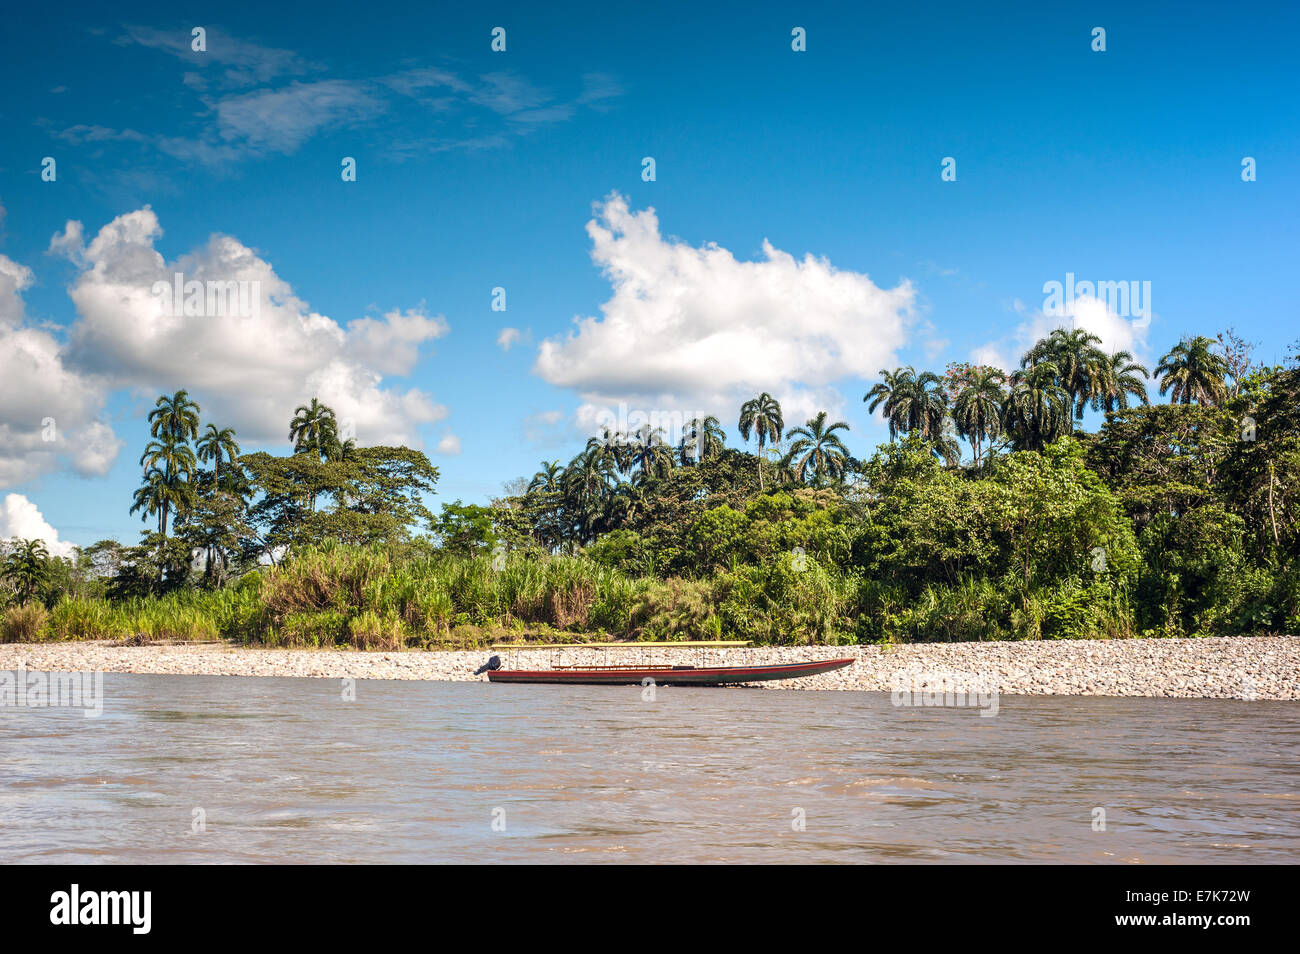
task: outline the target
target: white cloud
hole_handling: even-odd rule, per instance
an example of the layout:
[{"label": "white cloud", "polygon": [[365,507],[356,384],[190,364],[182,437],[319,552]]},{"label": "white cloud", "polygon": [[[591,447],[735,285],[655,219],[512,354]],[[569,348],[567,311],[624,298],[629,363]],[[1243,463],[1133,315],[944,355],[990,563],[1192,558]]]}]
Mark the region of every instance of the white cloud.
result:
[{"label": "white cloud", "polygon": [[738,261],[730,251],[711,242],[699,248],[661,235],[654,209],[632,212],[623,196],[614,193],[596,207],[596,216],[586,227],[593,244],[592,258],[613,285],[613,295],[601,308],[604,317],[576,317],[574,332],[542,341],[534,370],[549,383],[575,390],[585,399],[590,418],[622,401],[643,408],[694,408],[731,420],[740,402],[766,389],[785,403],[787,422],[799,422],[819,408],[843,405],[833,383],[846,378],[869,378],[893,362],[913,323],[915,289],[906,279],[890,290],[879,287],[865,274],[835,268],[828,260],[807,255],[800,260],[764,241],[761,261]]},{"label": "white cloud", "polygon": [[[180,136],[104,125],[77,124],[54,134],[75,143],[134,143],[147,146],[184,163],[198,163],[215,169],[274,153],[292,154],[316,135],[360,124],[393,133],[382,149],[370,151],[382,161],[399,161],[452,149],[474,150],[501,147],[546,126],[571,120],[586,110],[606,112],[623,91],[616,78],[599,72],[582,75],[580,91],[564,99],[510,70],[460,76],[439,67],[415,66],[377,77],[324,78],[325,66],[308,61],[294,51],[263,46],[214,27],[207,28],[207,50],[194,52],[188,30],[130,26],[116,41],[121,46],[138,45],[171,54],[190,67],[180,76],[187,98],[199,100],[191,114],[203,123]],[[397,114],[413,110],[420,134],[414,137],[393,132]]]},{"label": "white cloud", "polygon": [[535,109],[548,103],[553,97],[538,88],[525,78],[508,72],[494,72],[480,76],[481,84],[470,95],[471,101],[504,115]]},{"label": "white cloud", "polygon": [[381,322],[367,317],[355,320],[348,327],[354,357],[383,373],[407,376],[417,363],[419,348],[423,343],[446,335],[451,329],[442,315],[429,316],[416,309],[408,309],[405,313],[395,309],[385,314]]},{"label": "white cloud", "polygon": [[460,454],[462,449],[459,437],[447,431],[441,438],[436,448],[437,454],[452,456]]},{"label": "white cloud", "polygon": [[17,485],[66,464],[86,476],[106,474],[122,445],[99,417],[104,402],[98,381],[67,366],[60,342],[48,331],[29,326],[21,293],[33,280],[31,270],[0,254],[0,408],[0,487]]},{"label": "white cloud", "polygon": [[215,64],[225,64],[227,68],[221,79],[228,85],[248,85],[267,82],[281,74],[301,74],[309,71],[312,67],[293,51],[268,47],[231,35],[216,27],[206,27],[206,49],[201,52],[192,50],[192,38],[189,30],[161,29],[139,26],[128,26],[122,44],[132,42],[169,53],[199,68],[210,68]]},{"label": "white cloud", "polygon": [[1063,303],[1062,314],[1052,313],[1044,309],[1030,312],[1018,298],[1013,303],[1014,310],[1025,316],[1011,335],[988,342],[972,350],[971,358],[973,362],[996,366],[1009,371],[1019,367],[1021,355],[1055,328],[1083,329],[1101,338],[1101,350],[1112,354],[1121,350],[1130,352],[1140,361],[1144,360],[1148,351],[1147,333],[1150,319],[1137,320],[1121,316],[1104,301],[1096,297],[1084,296]]},{"label": "white cloud", "polygon": [[513,344],[520,340],[521,336],[520,330],[512,327],[506,327],[501,330],[497,337],[496,342],[498,346],[504,351],[508,352]]},{"label": "white cloud", "polygon": [[13,328],[22,323],[25,311],[21,293],[33,283],[33,274],[30,269],[0,254],[0,328]]},{"label": "white cloud", "polygon": [[78,258],[84,251],[84,233],[82,223],[74,220],[69,220],[66,224],[64,231],[55,233],[52,237],[47,250],[48,254],[57,255],[78,262]]},{"label": "white cloud", "polygon": [[327,127],[333,129],[372,118],[385,110],[385,103],[373,91],[368,83],[343,80],[322,80],[308,83],[295,82],[282,89],[257,91],[225,98],[216,103],[218,126],[222,139],[228,142],[243,142],[256,151],[270,149],[287,154],[295,151],[318,131]]},{"label": "white cloud", "polygon": [[[66,360],[82,373],[147,396],[183,387],[202,405],[204,419],[236,428],[241,438],[255,442],[284,442],[294,407],[316,396],[334,408],[341,421],[351,423],[360,444],[403,443],[419,447],[418,426],[441,419],[447,411],[419,389],[398,390],[385,384],[384,375],[410,373],[422,345],[447,333],[446,320],[418,309],[388,312],[382,319],[362,318],[345,325],[312,310],[258,253],[228,235],[213,235],[207,244],[170,263],[153,247],[162,231],[154,211],[147,207],[115,218],[83,249],[65,235],[58,247],[84,267],[68,290],[80,316],[70,332]],[[177,271],[188,281],[246,283],[255,318],[233,313],[192,316],[174,313],[165,297],[152,292],[156,281],[170,286]]]},{"label": "white cloud", "polygon": [[35,504],[22,494],[8,493],[0,507],[0,539],[7,540],[17,539],[21,540],[38,539],[44,541],[51,556],[69,557],[73,555],[75,544],[60,540],[58,532],[47,522]]}]

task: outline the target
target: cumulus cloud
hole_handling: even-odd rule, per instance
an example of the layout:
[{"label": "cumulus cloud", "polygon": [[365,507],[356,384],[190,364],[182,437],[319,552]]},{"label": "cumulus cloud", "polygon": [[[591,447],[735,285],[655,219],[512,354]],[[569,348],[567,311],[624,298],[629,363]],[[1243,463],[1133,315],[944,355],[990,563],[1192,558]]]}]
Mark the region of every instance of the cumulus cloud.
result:
[{"label": "cumulus cloud", "polygon": [[437,445],[436,450],[437,454],[452,456],[460,454],[462,449],[459,437],[452,433],[448,432],[443,435]]},{"label": "cumulus cloud", "polygon": [[74,261],[79,261],[85,245],[83,226],[81,222],[70,219],[62,232],[55,233],[52,237],[47,250],[47,254],[68,258]]},{"label": "cumulus cloud", "polygon": [[87,477],[107,473],[121,446],[110,427],[99,418],[104,401],[98,381],[66,365],[62,345],[49,331],[31,326],[26,317],[22,291],[31,285],[34,276],[29,269],[0,254],[0,367],[5,371],[0,377],[0,486],[13,486],[66,464]]},{"label": "cumulus cloud", "polygon": [[22,494],[8,493],[0,507],[0,539],[7,540],[17,539],[21,540],[38,539],[44,541],[51,556],[72,557],[76,545],[59,539],[59,534],[45,519],[35,504]]},{"label": "cumulus cloud", "polygon": [[1046,309],[1030,310],[1018,299],[1012,307],[1023,317],[1010,335],[990,341],[972,350],[972,361],[1011,370],[1019,367],[1021,355],[1055,328],[1083,329],[1101,338],[1100,348],[1110,354],[1126,350],[1143,362],[1148,356],[1147,333],[1151,317],[1136,319],[1120,315],[1108,302],[1093,296],[1085,295],[1063,303],[1060,309]]},{"label": "cumulus cloud", "polygon": [[[413,368],[422,345],[448,333],[446,320],[418,309],[390,312],[379,319],[364,317],[345,325],[311,309],[259,254],[229,235],[213,235],[207,244],[169,263],[153,246],[163,231],[154,212],[147,207],[114,218],[84,247],[74,240],[81,227],[70,224],[55,244],[82,269],[68,289],[79,316],[70,333],[65,359],[82,374],[95,376],[110,386],[148,395],[184,387],[201,402],[205,418],[237,429],[241,438],[255,442],[283,442],[294,407],[315,395],[335,409],[341,422],[350,424],[361,444],[402,443],[420,447],[418,426],[444,418],[446,410],[420,389],[399,390],[385,383],[385,375],[405,375]],[[239,289],[223,299],[202,298],[201,314],[187,314],[171,293],[177,273],[206,289]]]},{"label": "cumulus cloud", "polygon": [[0,328],[13,328],[21,324],[24,316],[24,304],[20,293],[32,284],[33,275],[30,269],[0,254]]},{"label": "cumulus cloud", "polygon": [[513,344],[520,340],[521,336],[521,330],[511,327],[506,327],[501,330],[496,339],[497,344],[503,351],[508,352]]},{"label": "cumulus cloud", "polygon": [[654,209],[632,211],[624,197],[615,193],[597,205],[587,230],[593,244],[592,258],[612,284],[613,296],[601,306],[602,317],[576,317],[574,331],[541,342],[534,369],[547,382],[579,392],[585,403],[578,413],[580,426],[599,425],[620,402],[641,409],[669,408],[732,415],[740,402],[766,390],[782,400],[788,421],[799,421],[822,407],[834,411],[844,403],[834,383],[843,379],[869,377],[894,361],[894,352],[906,342],[914,318],[915,290],[906,279],[890,290],[877,285],[865,274],[837,268],[825,259],[807,255],[800,259],[763,241],[761,260],[744,262],[713,242],[697,247],[662,235]]}]

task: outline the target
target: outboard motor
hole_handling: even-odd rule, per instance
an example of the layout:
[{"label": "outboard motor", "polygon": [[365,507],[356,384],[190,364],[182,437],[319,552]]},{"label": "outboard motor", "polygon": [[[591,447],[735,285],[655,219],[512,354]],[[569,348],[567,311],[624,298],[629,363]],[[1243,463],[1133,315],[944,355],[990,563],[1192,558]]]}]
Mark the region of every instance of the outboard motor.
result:
[{"label": "outboard motor", "polygon": [[493,655],[485,664],[477,669],[474,673],[475,677],[489,671],[495,671],[500,669],[502,664],[499,656]]}]

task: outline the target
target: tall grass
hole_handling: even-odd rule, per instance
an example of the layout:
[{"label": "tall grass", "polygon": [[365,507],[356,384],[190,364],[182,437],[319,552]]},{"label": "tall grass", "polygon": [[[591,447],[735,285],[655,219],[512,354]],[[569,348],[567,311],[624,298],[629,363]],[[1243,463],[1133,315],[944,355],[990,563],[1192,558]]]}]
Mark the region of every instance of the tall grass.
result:
[{"label": "tall grass", "polygon": [[381,547],[363,549],[336,547],[302,552],[283,565],[264,572],[257,585],[267,615],[247,638],[276,645],[350,645],[365,649],[475,642],[475,628],[512,629],[531,626],[572,632],[622,634],[628,630],[632,607],[644,583],[582,557],[531,558],[513,554],[502,562],[491,557],[461,558],[430,556],[397,561]]},{"label": "tall grass", "polygon": [[117,601],[65,597],[47,612],[36,604],[9,609],[1,620],[0,638],[25,641],[94,639],[205,640],[224,638],[250,645],[384,649],[423,647],[477,647],[492,641],[532,634],[557,639],[597,636],[654,640],[738,638],[768,644],[1112,637],[1133,635],[1132,612],[1124,595],[1097,584],[1073,584],[1025,593],[1009,582],[968,579],[953,585],[930,584],[915,592],[800,555],[782,554],[762,565],[738,565],[701,579],[636,577],[583,556],[463,558],[442,555],[398,556],[382,546],[365,548],[332,546],[299,552],[283,564],[248,574],[234,585],[217,591],[188,590],[154,598]]}]

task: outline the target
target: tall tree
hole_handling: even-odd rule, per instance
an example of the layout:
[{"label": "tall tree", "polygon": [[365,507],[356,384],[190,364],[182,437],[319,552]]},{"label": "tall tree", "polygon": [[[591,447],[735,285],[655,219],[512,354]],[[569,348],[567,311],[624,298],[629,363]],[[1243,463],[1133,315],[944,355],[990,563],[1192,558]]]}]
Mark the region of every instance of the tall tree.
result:
[{"label": "tall tree", "polygon": [[1006,398],[1005,385],[1007,376],[1000,370],[986,366],[979,366],[971,369],[956,386],[956,395],[953,406],[953,418],[957,432],[971,442],[976,469],[981,465],[984,440],[994,441],[1002,432],[1002,408]]},{"label": "tall tree", "polygon": [[48,577],[50,556],[46,544],[37,538],[18,541],[15,549],[5,559],[2,570],[3,577],[14,586],[20,602],[28,602]]},{"label": "tall tree", "polygon": [[136,492],[135,503],[130,512],[145,508],[147,515],[159,514],[159,533],[166,538],[169,514],[183,512],[191,501],[193,489],[190,482],[198,468],[194,452],[185,440],[169,430],[164,430],[160,439],[152,441],[147,445],[139,463],[144,470],[143,484]]},{"label": "tall tree", "polygon": [[186,390],[180,389],[170,396],[164,395],[158,398],[154,408],[148,415],[152,437],[163,440],[169,437],[178,442],[192,440],[198,436],[200,406],[190,399]]},{"label": "tall tree", "polygon": [[214,424],[209,423],[196,445],[198,460],[205,462],[212,461],[214,465],[214,487],[221,488],[221,468],[223,459],[233,467],[237,466],[240,450],[239,444],[235,440],[236,435],[233,428],[218,429]]},{"label": "tall tree", "polygon": [[1021,368],[1028,368],[1041,364],[1049,364],[1056,369],[1057,383],[1071,398],[1074,418],[1081,420],[1087,406],[1097,409],[1111,389],[1109,382],[1112,369],[1110,358],[1098,347],[1103,339],[1081,328],[1070,329],[1056,328],[1047,337],[1039,340],[1022,358]]},{"label": "tall tree", "polygon": [[1216,342],[1204,335],[1183,339],[1161,359],[1155,370],[1156,377],[1160,379],[1160,395],[1170,392],[1171,403],[1219,404],[1228,395],[1225,379],[1228,373],[1228,361],[1215,350]]},{"label": "tall tree", "polygon": [[590,438],[586,448],[575,457],[565,469],[563,481],[564,508],[568,524],[579,539],[585,542],[594,539],[598,531],[605,508],[605,498],[611,486],[617,482],[617,466],[613,453],[604,443],[595,438]]},{"label": "tall tree", "polygon": [[928,441],[938,440],[943,433],[948,403],[943,380],[939,375],[928,371],[918,373],[909,365],[891,372],[882,370],[883,381],[874,386],[863,398],[871,412],[881,408],[889,425],[891,440],[901,433],[914,433]]},{"label": "tall tree", "polygon": [[648,477],[661,475],[672,466],[673,458],[670,447],[664,441],[661,430],[645,424],[631,438],[627,451],[629,465],[640,469],[640,476],[643,480]]},{"label": "tall tree", "polygon": [[883,368],[880,372],[883,380],[875,385],[863,398],[863,402],[868,402],[868,412],[873,413],[880,407],[889,427],[891,442],[898,436],[900,425],[905,425],[905,418],[899,411],[899,405],[912,392],[916,373],[910,366],[890,372]]},{"label": "tall tree", "polygon": [[1149,370],[1143,365],[1136,362],[1130,352],[1122,350],[1114,353],[1109,357],[1111,367],[1107,382],[1107,388],[1102,403],[1103,409],[1108,412],[1127,409],[1130,405],[1129,396],[1134,397],[1144,406],[1150,404],[1146,386]]},{"label": "tall tree", "polygon": [[[290,423],[289,439],[294,442],[294,454],[308,454],[319,460],[325,460],[337,455],[336,450],[339,446],[336,412],[313,396],[310,405],[299,405]],[[315,513],[318,494],[311,492],[308,498],[309,511]]]},{"label": "tall tree", "polygon": [[527,488],[531,492],[553,493],[559,491],[564,469],[558,460],[541,462],[541,467],[532,478]]},{"label": "tall tree", "polygon": [[1252,358],[1253,352],[1257,343],[1248,341],[1236,333],[1235,329],[1231,327],[1216,336],[1220,350],[1225,359],[1231,384],[1228,390],[1228,397],[1236,397],[1240,391],[1242,383],[1259,367]]},{"label": "tall tree", "polygon": [[717,418],[713,416],[707,416],[703,418],[694,418],[684,429],[679,446],[680,462],[684,465],[702,461],[720,454],[725,446],[725,434]]},{"label": "tall tree", "polygon": [[195,455],[188,442],[198,435],[200,407],[189,396],[187,390],[181,389],[170,395],[160,395],[148,416],[152,438],[139,461],[144,471],[142,485],[135,491],[131,513],[144,509],[146,517],[156,513],[159,517],[159,533],[166,538],[169,516],[173,513],[179,513],[190,503],[192,490],[190,482],[197,468]]},{"label": "tall tree", "polygon": [[740,410],[738,426],[743,440],[749,441],[751,432],[755,435],[758,446],[758,469],[760,492],[764,489],[763,482],[762,460],[765,446],[770,443],[775,444],[780,442],[784,428],[784,422],[780,405],[768,392],[762,392],[759,396],[744,403]]},{"label": "tall tree", "polygon": [[1041,361],[1012,375],[1010,393],[1003,409],[1003,428],[1013,439],[1018,449],[1042,450],[1046,445],[1071,431],[1073,421],[1071,396],[1058,382],[1060,376],[1057,368],[1049,361]]},{"label": "tall tree", "polygon": [[334,410],[314,396],[309,405],[299,405],[295,410],[295,415],[290,424],[289,438],[294,444],[295,453],[313,453],[320,458],[324,459],[338,442],[338,432],[337,419]]},{"label": "tall tree", "polygon": [[837,431],[849,431],[849,425],[842,421],[827,425],[827,411],[821,411],[813,418],[809,419],[804,427],[794,429],[789,433],[792,443],[782,462],[783,466],[790,467],[798,481],[820,485],[826,479],[837,479],[843,476],[849,456],[848,451]]}]

